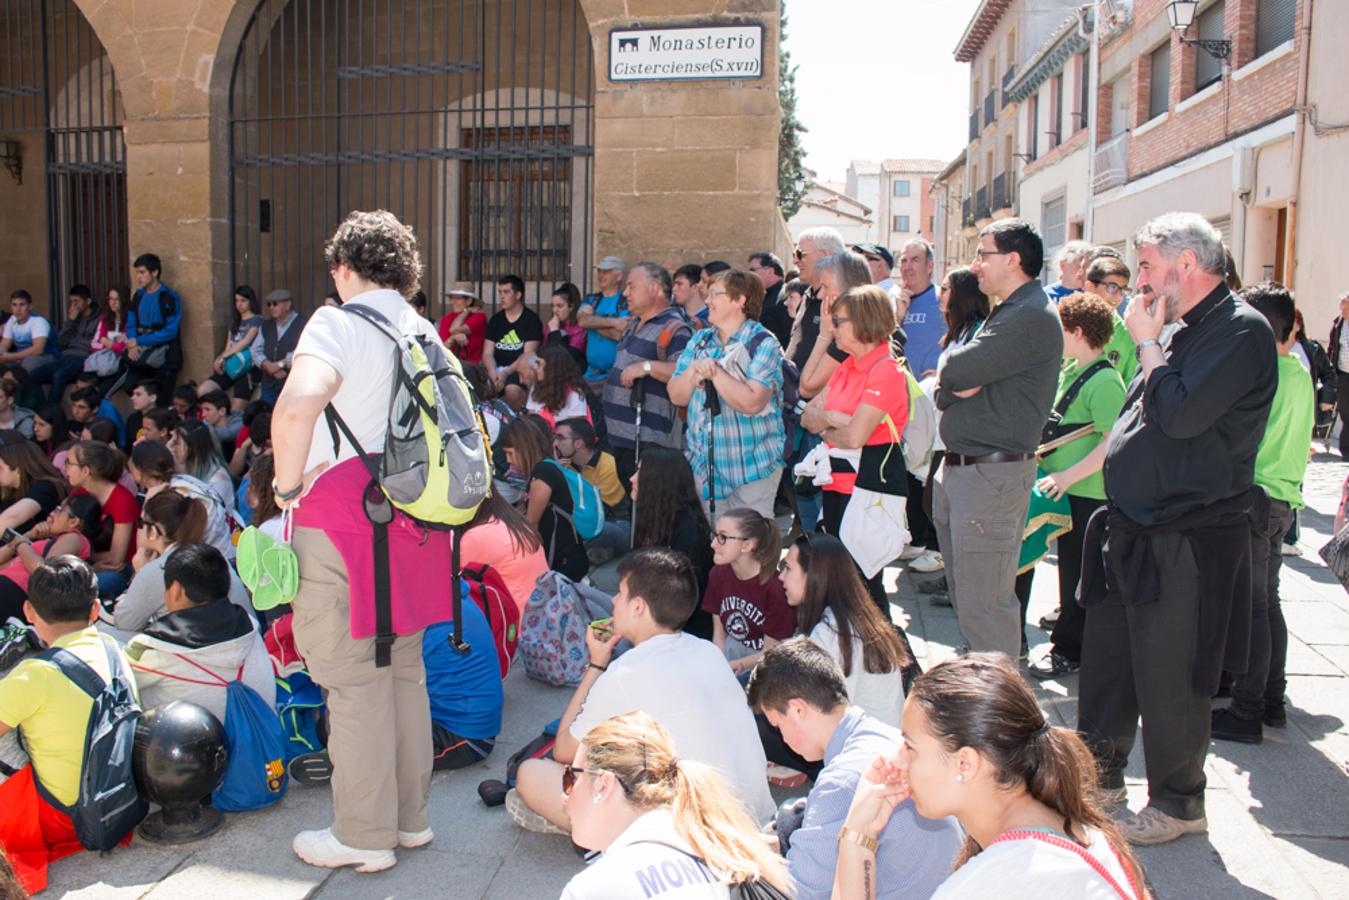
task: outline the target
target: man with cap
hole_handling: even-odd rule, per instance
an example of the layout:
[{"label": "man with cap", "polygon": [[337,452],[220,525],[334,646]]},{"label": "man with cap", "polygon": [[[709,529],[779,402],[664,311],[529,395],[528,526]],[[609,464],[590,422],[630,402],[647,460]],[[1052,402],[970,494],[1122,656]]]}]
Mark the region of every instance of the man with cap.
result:
[{"label": "man with cap", "polygon": [[891,275],[894,263],[893,255],[888,248],[873,243],[853,245],[852,249],[864,257],[872,274],[873,283],[887,292],[894,300],[898,295],[899,289]]},{"label": "man with cap", "polygon": [[268,315],[252,345],[251,352],[254,365],[262,374],[260,399],[270,404],[275,404],[291,368],[295,351],[303,325],[301,318],[293,309],[293,296],[289,290],[279,287],[264,297]]},{"label": "man with cap", "polygon": [[626,266],[619,256],[605,256],[595,265],[597,291],[583,299],[581,306],[577,313],[578,324],[590,332],[586,344],[587,369],[584,378],[597,387],[601,387],[614,363],[617,344],[626,331],[630,314],[622,295]]}]

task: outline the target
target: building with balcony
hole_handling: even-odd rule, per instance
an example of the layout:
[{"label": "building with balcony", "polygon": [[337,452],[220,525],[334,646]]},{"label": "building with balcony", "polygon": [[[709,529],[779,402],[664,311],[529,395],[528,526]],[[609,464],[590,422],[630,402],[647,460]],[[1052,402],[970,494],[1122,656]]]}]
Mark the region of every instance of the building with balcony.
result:
[{"label": "building with balcony", "polygon": [[846,193],[875,211],[874,223],[866,241],[889,247],[898,258],[899,250],[906,241],[916,236],[933,241],[933,211],[930,190],[933,178],[946,166],[942,160],[914,159],[886,159],[881,161],[855,160],[850,163],[847,173]]},{"label": "building with balcony", "polygon": [[1018,190],[1018,213],[1038,228],[1044,240],[1046,256],[1045,282],[1058,280],[1054,256],[1068,240],[1083,238],[1091,197],[1088,185],[1091,37],[1094,17],[1089,6],[1068,15],[1039,47],[1033,51],[1007,89],[1009,102],[1019,105],[1018,140],[1021,166]]},{"label": "building with balcony", "polygon": [[[1104,21],[1100,38],[1095,151],[1093,155],[1093,212],[1088,234],[1094,242],[1115,245],[1131,263],[1135,255],[1129,239],[1145,221],[1173,209],[1199,212],[1224,234],[1244,281],[1290,276],[1286,256],[1299,72],[1305,48],[1302,27],[1308,0],[1210,0],[1200,5],[1186,38],[1228,42],[1229,59],[1184,41],[1170,26],[1165,0],[1135,0],[1131,17]],[[1335,32],[1321,31],[1323,41]]]},{"label": "building with balcony", "polygon": [[1018,154],[1024,152],[1021,145],[1020,106],[1010,90],[1018,82],[1027,57],[1035,52],[1063,22],[1062,0],[981,0],[954,50],[956,61],[970,63],[970,116],[969,143],[965,152],[965,198],[969,198],[974,226],[1016,214],[1021,170]]},{"label": "building with balcony", "polygon": [[939,277],[952,268],[967,264],[972,256],[975,232],[972,215],[970,198],[965,194],[965,153],[963,151],[934,177],[929,192],[932,199],[934,214],[934,233],[932,241],[935,254],[935,271]]}]

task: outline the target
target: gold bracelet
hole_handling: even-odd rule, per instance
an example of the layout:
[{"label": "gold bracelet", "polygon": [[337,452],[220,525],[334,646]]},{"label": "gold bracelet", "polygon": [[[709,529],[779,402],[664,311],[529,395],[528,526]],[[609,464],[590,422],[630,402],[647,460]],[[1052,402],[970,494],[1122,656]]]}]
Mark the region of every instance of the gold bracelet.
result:
[{"label": "gold bracelet", "polygon": [[874,853],[877,851],[878,844],[877,840],[850,828],[845,825],[839,830],[838,837],[840,842],[846,840],[850,841]]}]

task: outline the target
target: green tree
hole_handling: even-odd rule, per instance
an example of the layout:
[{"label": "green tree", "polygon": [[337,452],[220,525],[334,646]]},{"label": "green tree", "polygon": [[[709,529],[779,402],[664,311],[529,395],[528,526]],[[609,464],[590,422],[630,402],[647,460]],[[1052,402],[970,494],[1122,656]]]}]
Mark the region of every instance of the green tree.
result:
[{"label": "green tree", "polygon": [[779,98],[781,113],[781,124],[779,140],[778,175],[779,203],[784,217],[789,219],[799,210],[802,199],[808,188],[808,181],[804,165],[805,152],[800,138],[807,130],[798,119],[796,109],[797,102],[795,80],[796,66],[792,65],[790,54],[785,47],[787,27],[786,0],[782,0],[780,8],[779,71]]}]

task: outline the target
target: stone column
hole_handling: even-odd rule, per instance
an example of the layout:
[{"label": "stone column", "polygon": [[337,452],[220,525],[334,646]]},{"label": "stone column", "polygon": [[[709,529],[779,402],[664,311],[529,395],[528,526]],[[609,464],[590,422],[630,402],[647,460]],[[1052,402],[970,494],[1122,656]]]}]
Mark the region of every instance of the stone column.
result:
[{"label": "stone column", "polygon": [[[630,263],[650,258],[671,268],[685,262],[720,259],[742,267],[751,251],[777,249],[782,242],[777,205],[777,162],[780,115],[777,78],[778,4],[769,0],[582,0],[595,45],[595,127],[594,256],[618,254]],[[649,27],[695,24],[763,24],[765,29],[764,76],[750,80],[615,82],[609,80],[609,32],[638,24]]]}]

